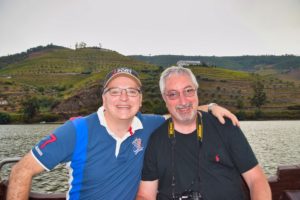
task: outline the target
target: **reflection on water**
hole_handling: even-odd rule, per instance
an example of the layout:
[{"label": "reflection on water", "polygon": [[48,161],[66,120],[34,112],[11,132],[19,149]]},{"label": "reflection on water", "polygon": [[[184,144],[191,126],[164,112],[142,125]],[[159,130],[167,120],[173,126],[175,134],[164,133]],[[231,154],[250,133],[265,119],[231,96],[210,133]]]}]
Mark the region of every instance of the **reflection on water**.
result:
[{"label": "reflection on water", "polygon": [[[253,149],[257,157],[267,176],[275,175],[278,165],[300,164],[300,121],[248,121],[244,122],[241,122],[241,127]],[[0,160],[4,158],[11,157],[22,156],[30,150],[34,144],[38,142],[43,137],[48,134],[59,125],[0,125]],[[33,190],[48,192],[54,191],[63,192],[68,190],[68,173],[62,164],[50,172],[43,173],[34,178],[33,185]],[[5,166],[2,176],[8,174],[9,166]]]}]

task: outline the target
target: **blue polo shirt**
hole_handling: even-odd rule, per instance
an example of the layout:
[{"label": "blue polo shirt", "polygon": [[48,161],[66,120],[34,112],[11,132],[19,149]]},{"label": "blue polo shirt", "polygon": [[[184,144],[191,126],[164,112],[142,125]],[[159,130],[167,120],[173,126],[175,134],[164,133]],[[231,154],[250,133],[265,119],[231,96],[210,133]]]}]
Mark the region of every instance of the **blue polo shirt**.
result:
[{"label": "blue polo shirt", "polygon": [[37,160],[46,170],[50,170],[60,163],[66,163],[70,170],[70,186],[67,195],[67,199],[87,199],[91,200],[108,199],[122,199],[127,200],[134,199],[138,188],[145,149],[150,135],[158,127],[164,122],[164,117],[156,115],[147,115],[138,113],[134,120],[127,137],[118,142],[114,136],[105,126],[106,123],[99,119],[99,110],[98,113],[94,113],[86,117],[68,121],[63,125],[59,127],[51,134],[40,141],[32,150],[32,154]]}]

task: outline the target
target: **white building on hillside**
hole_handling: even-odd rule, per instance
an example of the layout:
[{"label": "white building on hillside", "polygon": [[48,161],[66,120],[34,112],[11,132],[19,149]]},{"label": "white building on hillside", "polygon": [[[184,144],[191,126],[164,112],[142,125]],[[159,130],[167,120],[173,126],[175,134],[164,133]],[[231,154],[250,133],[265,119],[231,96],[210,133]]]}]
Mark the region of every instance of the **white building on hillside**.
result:
[{"label": "white building on hillside", "polygon": [[182,67],[192,65],[201,65],[201,61],[194,61],[184,60],[180,60],[177,62],[177,66],[181,66]]}]

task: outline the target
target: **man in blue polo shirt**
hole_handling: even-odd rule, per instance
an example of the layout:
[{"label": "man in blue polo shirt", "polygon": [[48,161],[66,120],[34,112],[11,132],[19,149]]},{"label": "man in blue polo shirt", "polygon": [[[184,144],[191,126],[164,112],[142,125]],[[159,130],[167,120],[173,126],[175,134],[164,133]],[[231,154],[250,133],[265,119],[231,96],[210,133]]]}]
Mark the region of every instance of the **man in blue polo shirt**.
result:
[{"label": "man in blue polo shirt", "polygon": [[[45,170],[49,171],[55,167],[58,163],[66,163],[70,170],[70,184],[67,199],[75,200],[80,199],[96,200],[103,199],[122,199],[127,200],[134,199],[138,188],[145,149],[150,135],[158,127],[165,121],[164,117],[157,115],[148,115],[139,113],[142,102],[141,82],[137,74],[134,70],[127,68],[118,68],[109,73],[106,78],[104,83],[102,96],[103,104],[96,112],[85,117],[72,119],[56,129],[53,133],[43,139],[18,163],[13,168],[10,177],[7,199],[14,200],[27,199],[29,194],[32,177],[37,174]],[[218,118],[225,116],[233,116],[230,112],[223,108],[218,106],[214,106],[213,110]],[[236,118],[232,117],[233,121],[236,122]]]}]

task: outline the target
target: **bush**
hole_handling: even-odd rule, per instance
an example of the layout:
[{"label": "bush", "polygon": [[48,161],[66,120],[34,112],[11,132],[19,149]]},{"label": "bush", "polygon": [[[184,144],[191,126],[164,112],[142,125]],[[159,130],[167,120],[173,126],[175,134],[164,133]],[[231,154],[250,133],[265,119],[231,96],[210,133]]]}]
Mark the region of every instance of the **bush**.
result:
[{"label": "bush", "polygon": [[153,112],[154,114],[158,114],[162,115],[168,113],[168,111],[164,103],[162,102],[159,103],[154,105],[153,108]]},{"label": "bush", "polygon": [[255,119],[259,119],[264,117],[264,113],[260,110],[259,109],[255,110],[255,111],[254,115]]},{"label": "bush", "polygon": [[0,124],[7,124],[11,122],[11,117],[8,113],[4,113],[0,112]]},{"label": "bush", "polygon": [[287,109],[290,110],[300,110],[300,105],[296,105],[292,106],[288,106]]},{"label": "bush", "polygon": [[240,111],[236,113],[237,118],[240,120],[245,120],[246,119],[246,115],[245,111],[240,110]]},{"label": "bush", "polygon": [[149,100],[147,99],[143,101],[143,104],[141,110],[143,113],[153,113],[152,106],[153,108],[152,102]]},{"label": "bush", "polygon": [[24,121],[24,115],[20,113],[11,113],[10,115],[11,119],[11,123],[23,123]]},{"label": "bush", "polygon": [[38,99],[38,103],[40,108],[44,109],[48,110],[47,111],[52,109],[53,107],[59,103],[60,102],[56,99],[51,97],[42,97]]},{"label": "bush", "polygon": [[47,113],[42,113],[44,114],[40,114],[39,121],[50,122],[55,122],[59,120],[60,118],[61,117],[57,114]]}]

